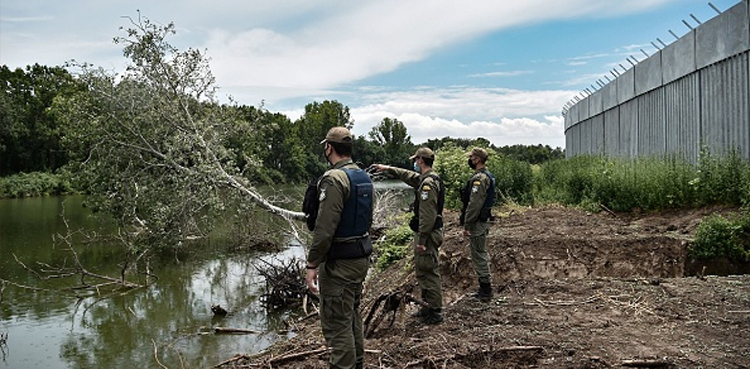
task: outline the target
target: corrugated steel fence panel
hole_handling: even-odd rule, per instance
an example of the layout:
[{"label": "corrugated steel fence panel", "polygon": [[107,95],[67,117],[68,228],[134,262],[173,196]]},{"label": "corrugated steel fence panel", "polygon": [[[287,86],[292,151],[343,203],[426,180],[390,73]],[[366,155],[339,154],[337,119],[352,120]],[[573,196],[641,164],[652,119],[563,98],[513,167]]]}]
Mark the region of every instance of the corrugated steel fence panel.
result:
[{"label": "corrugated steel fence panel", "polygon": [[697,74],[690,74],[664,86],[665,96],[666,153],[679,156],[690,162],[696,163],[700,150],[700,128],[699,89],[699,79]]},{"label": "corrugated steel fence panel", "polygon": [[638,99],[633,99],[621,105],[619,110],[620,134],[620,151],[624,157],[633,158],[638,157]]},{"label": "corrugated steel fence panel", "polygon": [[[565,127],[567,156],[602,153],[630,158],[677,153],[692,162],[697,162],[701,150],[704,146],[719,155],[735,148],[746,159],[750,160],[750,8],[746,2],[740,2],[716,18],[708,21],[656,54],[623,73],[594,96],[586,98],[569,108]],[[599,114],[599,103],[604,113]]]},{"label": "corrugated steel fence panel", "polygon": [[620,143],[620,110],[618,106],[604,112],[604,153],[608,156],[624,156],[624,152],[621,152]]},{"label": "corrugated steel fence panel", "polygon": [[665,140],[664,95],[663,88],[659,88],[638,97],[638,156],[656,156],[663,155],[665,151]]},{"label": "corrugated steel fence panel", "polygon": [[580,124],[579,133],[581,141],[579,144],[579,154],[591,154],[591,143],[592,139],[591,128],[591,119],[586,119]]},{"label": "corrugated steel fence panel", "polygon": [[702,138],[702,143],[712,152],[720,155],[734,149],[738,150],[744,158],[750,159],[750,128],[748,122],[750,118],[749,78],[748,51],[704,68],[699,72],[700,80],[700,114]]},{"label": "corrugated steel fence panel", "polygon": [[604,140],[604,114],[599,114],[591,118],[590,126],[591,124],[591,140],[590,153],[596,155],[600,155],[604,153],[604,149],[605,145]]}]

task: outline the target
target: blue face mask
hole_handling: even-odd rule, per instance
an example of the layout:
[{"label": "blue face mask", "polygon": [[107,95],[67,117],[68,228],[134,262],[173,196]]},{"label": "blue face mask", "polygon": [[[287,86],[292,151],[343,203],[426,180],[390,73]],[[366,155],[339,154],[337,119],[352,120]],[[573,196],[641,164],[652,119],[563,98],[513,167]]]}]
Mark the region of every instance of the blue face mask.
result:
[{"label": "blue face mask", "polygon": [[419,166],[418,166],[416,161],[413,162],[413,167],[414,171],[419,172],[420,172]]}]

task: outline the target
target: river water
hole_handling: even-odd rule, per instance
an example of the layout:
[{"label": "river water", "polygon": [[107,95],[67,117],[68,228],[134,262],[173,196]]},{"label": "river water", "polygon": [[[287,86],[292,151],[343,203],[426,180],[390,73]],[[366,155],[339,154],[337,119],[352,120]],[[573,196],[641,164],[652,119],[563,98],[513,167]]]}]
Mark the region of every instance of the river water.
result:
[{"label": "river water", "polygon": [[[251,354],[259,352],[277,340],[291,337],[283,321],[301,314],[299,310],[270,313],[261,305],[258,296],[263,292],[264,280],[253,267],[259,258],[272,263],[282,262],[295,257],[304,257],[304,249],[291,238],[285,251],[273,254],[254,252],[227,252],[222,240],[210,240],[201,246],[202,250],[188,257],[163,260],[153,267],[159,281],[146,288],[103,299],[89,297],[80,299],[69,293],[60,293],[59,289],[78,283],[70,279],[41,280],[21,264],[38,271],[42,262],[54,266],[71,265],[73,255],[62,241],[53,242],[53,235],[81,229],[113,232],[112,225],[95,217],[82,204],[83,196],[0,199],[0,279],[12,282],[3,285],[0,307],[0,334],[7,334],[6,345],[0,346],[0,369],[133,368],[208,368],[239,353]],[[117,277],[122,249],[111,245],[83,244],[76,240],[75,248],[82,264],[91,272]],[[208,332],[215,326],[248,329],[261,333],[241,335],[218,335]],[[231,310],[230,316],[217,320],[209,310],[214,303]],[[404,189],[400,182],[376,182],[376,189]],[[44,290],[32,290],[27,287],[36,287]],[[297,197],[302,191],[295,189]]]},{"label": "river water", "polygon": [[[76,284],[75,280],[41,280],[22,266],[19,261],[38,271],[40,262],[58,266],[65,261],[71,266],[72,254],[63,243],[53,242],[52,235],[79,229],[111,231],[111,226],[91,216],[90,212],[81,206],[82,197],[41,197],[26,199],[0,199],[0,278],[17,284],[5,283],[0,306],[0,333],[7,334],[7,343],[0,354],[0,367],[7,369],[50,368],[137,368],[160,367],[155,358],[155,348],[160,363],[170,368],[203,368],[212,366],[238,353],[259,352],[287,333],[277,333],[285,328],[282,320],[297,312],[293,311],[269,314],[257,300],[265,283],[252,265],[260,257],[272,262],[305,255],[301,246],[292,244],[282,253],[272,255],[257,253],[226,253],[221,245],[205,244],[206,250],[183,260],[169,260],[154,267],[159,281],[148,288],[136,290],[123,295],[102,299],[91,297],[79,299],[70,294],[58,292],[60,287]],[[108,245],[76,246],[82,264],[92,272],[116,276],[122,250]],[[217,326],[248,329],[264,333],[244,335],[218,335],[206,333],[208,329]],[[231,311],[232,315],[217,321],[210,310],[211,304],[219,304]],[[60,215],[64,208],[67,228]],[[32,290],[25,287],[41,287],[48,290]]]}]

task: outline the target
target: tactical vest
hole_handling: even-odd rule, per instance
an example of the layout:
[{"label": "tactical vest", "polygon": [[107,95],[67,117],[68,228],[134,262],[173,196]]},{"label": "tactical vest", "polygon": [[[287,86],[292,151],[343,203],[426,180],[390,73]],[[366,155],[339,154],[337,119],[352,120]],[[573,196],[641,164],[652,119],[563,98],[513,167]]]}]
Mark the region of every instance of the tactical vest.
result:
[{"label": "tactical vest", "polygon": [[[479,171],[485,174],[490,178],[490,185],[487,191],[487,196],[480,212],[479,219],[480,221],[484,222],[492,219],[491,209],[494,204],[495,194],[495,183],[496,181],[494,175],[485,168]],[[459,219],[460,225],[464,225],[466,211],[470,200],[472,183],[474,177],[473,175],[466,183],[466,184],[460,191],[460,198],[462,205],[461,213]]]},{"label": "tactical vest", "polygon": [[445,188],[444,184],[441,178],[434,173],[429,173],[422,178],[415,192],[415,199],[412,207],[414,212],[409,224],[410,228],[415,232],[419,232],[419,213],[420,209],[419,193],[425,180],[429,177],[435,179],[439,184],[437,211],[437,217],[433,229],[437,229],[443,227],[442,214],[444,206]]},{"label": "tactical vest", "polygon": [[335,232],[334,237],[339,238],[362,236],[366,235],[369,230],[373,207],[373,184],[368,174],[363,170],[342,168],[349,180],[350,184],[350,191],[348,199],[345,201],[344,206],[339,223]]}]

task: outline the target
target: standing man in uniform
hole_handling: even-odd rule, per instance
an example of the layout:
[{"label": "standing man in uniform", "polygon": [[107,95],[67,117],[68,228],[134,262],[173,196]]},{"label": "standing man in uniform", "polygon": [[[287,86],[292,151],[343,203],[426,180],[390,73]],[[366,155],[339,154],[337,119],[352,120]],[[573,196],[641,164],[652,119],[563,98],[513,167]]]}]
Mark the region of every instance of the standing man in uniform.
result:
[{"label": "standing man in uniform", "polygon": [[373,185],[368,174],[357,166],[351,159],[353,139],[349,130],[343,126],[330,129],[323,141],[325,157],[332,167],[320,179],[317,186],[319,207],[314,225],[312,242],[307,257],[306,283],[313,293],[320,292],[320,317],[323,334],[331,351],[330,368],[344,369],[363,368],[364,342],[361,317],[359,310],[363,285],[369,266],[369,256],[373,250],[369,234],[373,211]]},{"label": "standing man in uniform", "polygon": [[491,211],[495,196],[495,178],[487,169],[485,165],[488,158],[488,153],[484,148],[475,147],[468,154],[468,166],[475,171],[467,182],[465,187],[461,189],[461,198],[463,205],[459,223],[463,226],[464,236],[469,237],[471,256],[473,264],[479,283],[479,290],[473,296],[483,301],[489,301],[493,296],[492,285],[486,241],[492,216]]},{"label": "standing man in uniform", "polygon": [[414,243],[415,273],[421,289],[421,295],[429,307],[421,309],[415,316],[419,317],[424,324],[437,324],[443,322],[442,303],[442,289],[438,258],[438,249],[443,241],[443,228],[442,213],[444,202],[444,186],[442,180],[432,169],[435,157],[433,151],[426,147],[421,147],[409,158],[413,161],[414,171],[407,170],[386,165],[374,164],[378,172],[382,172],[399,177],[405,183],[415,188],[414,214],[410,222],[410,228],[415,232]]}]

